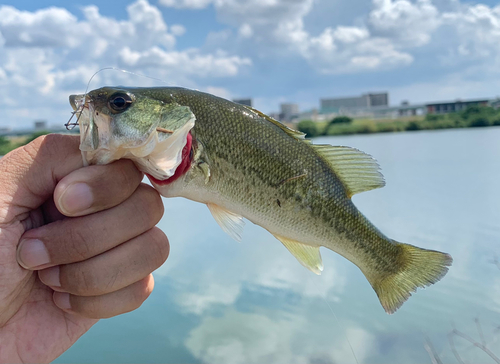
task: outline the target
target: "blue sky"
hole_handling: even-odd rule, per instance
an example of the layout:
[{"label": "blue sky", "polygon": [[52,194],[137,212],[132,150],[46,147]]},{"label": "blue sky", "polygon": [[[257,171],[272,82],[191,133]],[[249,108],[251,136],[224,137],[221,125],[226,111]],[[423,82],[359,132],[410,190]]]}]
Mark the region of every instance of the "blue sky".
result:
[{"label": "blue sky", "polygon": [[[27,127],[36,119],[46,119],[51,124],[63,124],[71,111],[66,97],[72,93],[84,93],[87,82],[93,73],[104,67],[116,67],[162,79],[168,84],[194,88],[228,98],[253,97],[255,106],[265,112],[278,111],[280,102],[297,102],[302,110],[319,107],[319,98],[355,95],[367,92],[389,91],[391,105],[408,99],[411,103],[462,98],[495,97],[500,94],[500,6],[494,1],[467,2],[455,0],[188,0],[72,2],[51,0],[27,1],[2,1],[0,12],[0,126]],[[110,85],[162,86],[158,82],[113,71],[103,71],[92,81],[91,88]]]}]

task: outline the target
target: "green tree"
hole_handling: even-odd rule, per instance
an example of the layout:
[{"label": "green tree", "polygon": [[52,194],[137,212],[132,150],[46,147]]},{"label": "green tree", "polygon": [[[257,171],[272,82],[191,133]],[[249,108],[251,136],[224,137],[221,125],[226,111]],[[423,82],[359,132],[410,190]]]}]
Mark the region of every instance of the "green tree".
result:
[{"label": "green tree", "polygon": [[490,121],[487,117],[480,115],[478,115],[471,120],[469,124],[472,127],[480,127],[489,126],[491,125]]},{"label": "green tree", "polygon": [[304,133],[309,137],[314,137],[319,135],[319,131],[316,123],[310,120],[303,120],[299,122],[297,126],[298,130]]},{"label": "green tree", "polygon": [[481,114],[484,108],[477,105],[469,105],[462,113],[462,117],[465,119],[467,119],[475,115]]},{"label": "green tree", "polygon": [[4,155],[8,153],[12,148],[11,149],[11,144],[9,140],[5,137],[4,136],[0,136],[0,155]]},{"label": "green tree", "polygon": [[433,122],[438,121],[444,118],[444,115],[436,114],[426,114],[425,119],[427,121]]},{"label": "green tree", "polygon": [[347,116],[338,116],[334,118],[329,122],[329,125],[336,124],[350,123],[354,120],[353,119]]},{"label": "green tree", "polygon": [[27,144],[31,142],[37,138],[43,135],[49,134],[51,132],[47,131],[39,131],[29,135],[24,144]]},{"label": "green tree", "polygon": [[406,127],[406,130],[412,131],[417,130],[421,130],[422,128],[422,127],[418,121],[410,121]]}]

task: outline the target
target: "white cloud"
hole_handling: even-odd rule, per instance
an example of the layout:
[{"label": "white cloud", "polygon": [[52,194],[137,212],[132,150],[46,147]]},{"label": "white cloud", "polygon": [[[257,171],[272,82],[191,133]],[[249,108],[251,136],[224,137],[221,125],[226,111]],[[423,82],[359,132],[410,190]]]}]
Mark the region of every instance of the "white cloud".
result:
[{"label": "white cloud", "polygon": [[[368,24],[364,26],[343,26],[327,27],[318,35],[314,36],[307,31],[304,24],[304,18],[311,10],[314,4],[313,0],[262,0],[249,2],[245,0],[213,0],[213,4],[221,22],[238,29],[237,33],[245,48],[249,43],[257,49],[258,54],[271,57],[297,55],[307,60],[314,68],[323,73],[343,73],[389,69],[400,66],[405,66],[413,62],[413,56],[401,49],[424,45],[429,39],[429,33],[437,27],[437,10],[427,0],[419,0],[415,5],[406,0],[391,1],[374,0],[374,8],[370,14]],[[228,44],[228,38],[232,37],[232,33],[224,32],[210,38],[209,43],[216,47]],[[168,6],[186,7],[186,1],[171,1],[162,3]],[[224,33],[224,40],[220,37]]]},{"label": "white cloud", "polygon": [[237,284],[228,285],[215,282],[210,282],[206,285],[203,285],[198,292],[183,292],[175,299],[181,308],[185,311],[199,315],[203,314],[203,312],[217,305],[225,305],[230,306],[234,304],[240,293],[240,286]]},{"label": "white cloud", "polygon": [[230,99],[232,98],[232,95],[230,91],[224,88],[220,87],[219,87],[207,86],[204,91],[208,93],[212,94],[216,96],[224,98],[229,100]]},{"label": "white cloud", "polygon": [[241,25],[238,31],[240,36],[244,38],[250,38],[253,34],[253,30],[251,26],[247,23],[245,23]]},{"label": "white cloud", "polygon": [[393,43],[384,38],[375,38],[371,37],[367,29],[354,27],[339,27],[336,29],[327,28],[319,37],[311,38],[308,47],[304,50],[303,56],[308,59],[323,73],[347,73],[351,72],[384,69],[389,69],[398,66],[411,64],[413,57],[409,54],[398,50]]},{"label": "white cloud", "polygon": [[[181,84],[188,87],[196,87],[197,80],[221,77],[232,77],[238,75],[241,69],[251,65],[251,60],[221,51],[203,52],[199,49],[175,50],[176,38],[185,32],[185,28],[178,24],[167,26],[158,8],[143,0],[138,0],[127,6],[128,19],[120,20],[100,14],[98,7],[91,5],[82,9],[84,19],[80,20],[66,9],[53,7],[32,12],[19,10],[10,6],[0,6],[0,106],[4,106],[3,120],[9,120],[13,127],[16,121],[42,118],[50,120],[59,119],[63,109],[59,106],[54,110],[55,105],[67,105],[68,93],[82,92],[93,73],[104,67],[124,67],[138,73],[148,73],[158,78],[168,80],[170,84]],[[110,84],[123,84],[123,74],[116,72],[100,73],[96,79]],[[26,100],[30,100],[29,115],[24,118],[14,111],[16,107],[26,107]],[[9,94],[17,94],[13,104]],[[8,106],[5,100],[10,100]]]},{"label": "white cloud", "polygon": [[186,28],[183,26],[179,24],[175,24],[170,27],[171,31],[174,36],[181,36],[186,33]]},{"label": "white cloud", "polygon": [[66,9],[58,8],[52,8],[42,9],[35,12],[20,11],[11,6],[0,6],[0,30],[3,35],[6,46],[19,46],[54,47],[63,46],[72,47],[77,44],[78,37],[78,33],[74,26],[77,21],[76,17],[70,13]]},{"label": "white cloud", "polygon": [[500,50],[500,5],[492,8],[481,4],[469,6],[462,6],[459,11],[451,12],[443,14],[443,20],[445,24],[452,27],[456,30],[458,37],[457,53],[462,56],[468,58],[494,58],[496,62],[499,62]]},{"label": "white cloud", "polygon": [[[211,317],[204,318],[200,325],[191,332],[185,344],[194,356],[208,363],[231,363],[238,364],[270,362],[295,363],[300,362],[304,363],[309,361],[303,356],[298,357],[293,354],[291,343],[293,335],[299,325],[304,325],[303,318],[296,318],[297,321],[293,321],[275,318],[271,319],[264,315],[248,313],[228,312],[221,318]],[[237,330],[234,324],[238,321]]]},{"label": "white cloud", "polygon": [[[283,57],[298,56],[306,59],[313,68],[322,73],[332,74],[387,70],[411,65],[415,61],[414,51],[418,48],[431,47],[437,62],[458,62],[463,59],[474,58],[483,60],[489,57],[499,58],[500,22],[500,6],[492,8],[481,4],[476,5],[462,4],[458,1],[440,7],[448,11],[440,10],[433,0],[373,0],[371,9],[360,15],[356,25],[343,24],[329,25],[316,34],[312,34],[304,25],[304,20],[316,3],[311,0],[261,0],[257,1],[235,0],[214,0],[210,1],[169,0],[161,2],[165,6],[201,8],[213,5],[217,13],[218,20],[238,31],[231,33],[226,30],[211,37],[208,44],[213,47],[233,47],[247,50],[249,45],[255,54],[261,57]],[[438,33],[444,29],[448,32],[444,35]]]},{"label": "white cloud", "polygon": [[337,362],[347,363],[354,362],[354,357],[345,339],[346,336],[350,338],[358,361],[364,361],[370,353],[377,353],[374,336],[362,329],[354,326],[344,328],[338,327],[334,330],[324,325],[316,325],[317,318],[314,312],[309,312],[302,316],[290,314],[285,315],[281,312],[255,313],[246,313],[231,311],[226,311],[224,315],[219,317],[204,317],[199,326],[193,329],[186,340],[185,345],[195,357],[204,362],[211,363],[265,363],[269,362],[284,363]]},{"label": "white cloud", "polygon": [[418,0],[414,3],[408,0],[373,0],[374,5],[374,9],[370,12],[368,22],[374,36],[381,36],[399,42],[402,47],[409,48],[426,44],[430,41],[432,32],[440,26],[441,22],[439,11],[430,0]]},{"label": "white cloud", "polygon": [[206,7],[213,2],[211,1],[213,0],[160,0],[159,3],[160,4],[164,6],[178,8],[198,9],[202,9]]},{"label": "white cloud", "polygon": [[186,75],[196,75],[200,77],[223,77],[234,76],[239,73],[240,67],[252,65],[250,59],[236,56],[221,56],[210,54],[204,55],[193,49],[181,52],[171,51],[165,51],[158,47],[153,47],[143,52],[136,52],[125,46],[120,52],[120,56],[121,60],[127,67],[144,69],[165,67],[164,72],[169,75],[179,72],[181,67]]},{"label": "white cloud", "polygon": [[[53,7],[34,11],[22,11],[10,6],[0,6],[0,105],[4,107],[4,119],[14,115],[15,107],[26,107],[22,100],[31,99],[29,119],[40,118],[55,119],[70,92],[80,92],[92,74],[103,67],[115,66],[139,73],[145,73],[177,85],[205,89],[211,85],[229,90],[228,84],[210,82],[210,78],[226,78],[237,77],[249,71],[259,72],[260,65],[266,62],[272,67],[281,62],[306,62],[310,67],[301,74],[338,74],[385,71],[403,67],[420,66],[421,59],[442,68],[439,82],[447,85],[434,90],[447,98],[446,93],[458,88],[445,80],[453,71],[463,93],[472,94],[480,82],[486,91],[496,88],[500,63],[500,6],[488,6],[483,4],[449,3],[427,0],[375,0],[356,18],[308,29],[308,18],[314,7],[325,6],[321,1],[305,0],[162,0],[161,5],[180,8],[214,8],[219,23],[226,27],[207,33],[204,47],[179,50],[176,46],[179,37],[187,32],[182,24],[166,24],[159,9],[145,0],[138,0],[127,7],[127,16],[122,20],[100,14],[97,6],[82,7],[82,19],[65,9]],[[99,74],[98,81],[111,84],[128,82],[118,72]],[[272,100],[272,95],[254,95],[256,99],[264,97]],[[480,69],[491,76],[487,79],[481,76]],[[59,105],[50,112],[48,105]],[[232,89],[235,94],[248,92]],[[430,80],[413,80],[428,84]],[[12,92],[19,96],[13,99]],[[15,120],[26,120],[17,116]]]}]

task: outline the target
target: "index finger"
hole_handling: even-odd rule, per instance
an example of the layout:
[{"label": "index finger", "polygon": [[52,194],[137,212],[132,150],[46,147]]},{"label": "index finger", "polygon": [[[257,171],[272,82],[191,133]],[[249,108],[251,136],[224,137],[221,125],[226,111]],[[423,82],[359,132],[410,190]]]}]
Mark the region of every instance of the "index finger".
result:
[{"label": "index finger", "polygon": [[54,201],[59,211],[67,216],[81,216],[111,208],[119,204],[124,201],[133,194],[142,181],[143,175],[134,165],[130,160],[120,160],[108,165],[96,165],[82,168],[72,172],[63,178],[57,185],[54,192]]}]

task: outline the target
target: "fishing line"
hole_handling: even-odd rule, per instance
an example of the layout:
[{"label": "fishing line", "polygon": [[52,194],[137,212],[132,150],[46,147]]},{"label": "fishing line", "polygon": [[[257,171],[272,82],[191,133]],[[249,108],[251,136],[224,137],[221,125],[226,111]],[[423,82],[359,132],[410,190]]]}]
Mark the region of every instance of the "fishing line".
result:
[{"label": "fishing line", "polygon": [[[91,83],[94,77],[101,72],[107,70],[113,70],[118,71],[136,76],[147,78],[153,80],[158,81],[167,85],[171,86],[174,85],[161,79],[133,72],[118,68],[114,67],[105,67],[100,69],[92,75],[87,84],[84,95],[84,100],[87,94]],[[79,120],[83,110],[85,104],[81,104],[75,111],[73,111],[71,116],[67,123],[64,124],[67,130],[71,130],[75,128],[79,124]],[[71,123],[71,121],[76,114],[78,114],[76,122]]]},{"label": "fishing line", "polygon": [[[348,336],[347,332],[342,325],[338,318],[333,309],[326,298],[327,297],[322,296],[325,302],[333,315],[339,326],[342,330],[343,330],[346,341],[347,341],[353,356],[355,360],[356,364],[359,364],[359,362],[357,358],[355,353]],[[316,285],[317,284],[319,283],[315,281]]]},{"label": "fishing line", "polygon": [[[344,331],[344,335],[347,341],[353,356],[357,364],[359,364],[358,360],[356,356],[353,348],[350,341],[346,330],[342,330]],[[326,303],[333,315],[340,327],[341,326],[342,326],[337,316],[333,310],[331,306],[325,297],[323,297]]]},{"label": "fishing line", "polygon": [[118,68],[114,67],[104,67],[106,68],[101,68],[99,71],[95,72],[89,80],[85,92],[85,96],[87,93],[91,82],[94,77],[101,72],[107,70],[113,70],[118,71],[136,76],[142,77],[161,82],[162,83],[172,86],[172,84],[165,81],[161,79],[150,76],[145,75],[133,72]]}]

